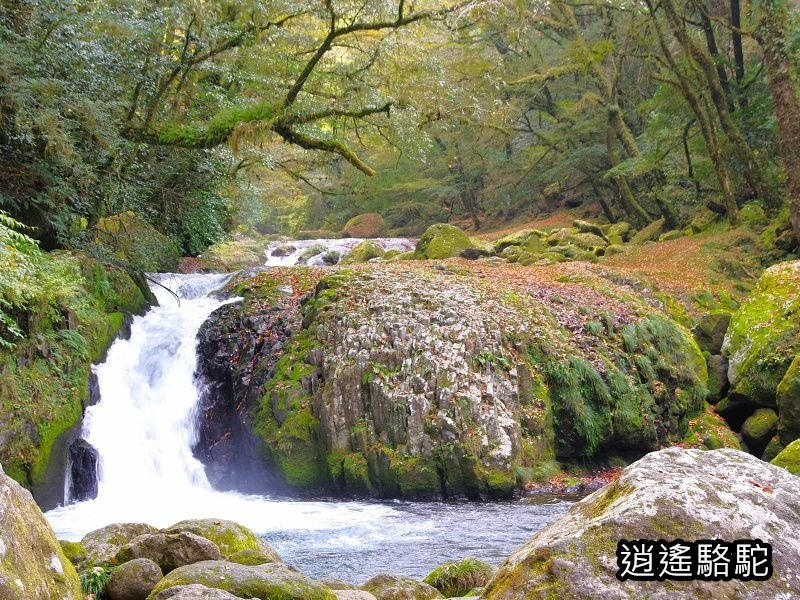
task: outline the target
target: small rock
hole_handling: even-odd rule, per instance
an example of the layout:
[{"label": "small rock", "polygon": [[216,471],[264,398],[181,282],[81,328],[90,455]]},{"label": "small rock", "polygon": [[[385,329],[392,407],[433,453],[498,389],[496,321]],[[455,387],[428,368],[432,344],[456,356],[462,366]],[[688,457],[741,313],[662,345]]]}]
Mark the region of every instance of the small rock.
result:
[{"label": "small rock", "polygon": [[160,533],[143,535],[133,539],[130,543],[122,548],[115,557],[117,562],[124,562],[139,558],[147,558],[158,564],[164,573],[168,573],[176,568],[202,561],[221,559],[220,549],[211,541],[203,537],[187,532],[180,532],[172,534]]},{"label": "small rock", "polygon": [[445,598],[437,589],[425,583],[416,581],[412,578],[387,574],[381,574],[372,578],[363,585],[362,589],[374,595],[379,600],[428,600]]},{"label": "small rock", "polygon": [[106,592],[111,600],[145,600],[159,581],[163,578],[162,570],[155,562],[144,558],[138,558],[124,563],[113,569],[106,585]]}]

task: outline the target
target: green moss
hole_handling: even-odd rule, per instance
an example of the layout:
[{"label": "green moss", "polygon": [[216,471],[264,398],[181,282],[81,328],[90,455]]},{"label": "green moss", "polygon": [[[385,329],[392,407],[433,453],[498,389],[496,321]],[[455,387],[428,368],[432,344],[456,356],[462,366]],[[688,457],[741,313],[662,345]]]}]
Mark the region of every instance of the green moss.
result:
[{"label": "green moss", "polygon": [[[231,561],[241,564],[261,564],[267,562],[280,562],[280,558],[275,551],[271,548],[252,531],[235,522],[219,519],[192,519],[177,523],[165,530],[166,533],[189,532],[214,542],[220,550],[222,556]],[[253,563],[256,558],[262,562]],[[127,539],[121,542],[126,543]]]},{"label": "green moss", "polygon": [[682,442],[693,446],[713,450],[721,448],[732,448],[741,450],[741,445],[737,437],[727,424],[711,407],[707,406],[705,411],[694,419],[690,420],[688,431]]},{"label": "green moss", "polygon": [[415,249],[415,258],[422,259],[442,259],[457,256],[464,250],[483,247],[482,243],[467,236],[465,232],[454,226],[440,223],[432,225],[420,238]]},{"label": "green moss", "polygon": [[428,498],[441,496],[442,491],[441,484],[435,460],[417,456],[404,456],[396,452],[391,456],[390,467],[393,472],[402,496],[408,498]]},{"label": "green moss", "polygon": [[517,484],[515,471],[512,469],[504,469],[490,468],[483,466],[478,471],[478,475],[486,487],[486,491],[489,497],[493,499],[508,499],[512,497]]},{"label": "green moss", "polygon": [[800,440],[795,440],[780,452],[770,463],[770,464],[787,469],[790,472],[796,475],[800,475]]},{"label": "green moss", "polygon": [[749,441],[762,443],[762,447],[777,431],[778,417],[774,410],[766,408],[759,408],[742,424],[742,435]]},{"label": "green moss", "polygon": [[492,574],[492,566],[473,558],[467,558],[457,562],[448,562],[435,569],[424,578],[423,582],[436,588],[447,598],[465,595],[475,588],[485,586]]},{"label": "green moss", "polygon": [[75,565],[80,564],[86,556],[86,550],[80,543],[62,540],[58,540],[67,559]]},{"label": "green moss", "polygon": [[800,438],[800,353],[793,361],[777,388],[776,393],[776,401],[779,417],[778,431],[782,443],[787,444],[795,439]]},{"label": "green moss", "polygon": [[381,258],[385,256],[386,252],[375,242],[371,240],[365,240],[357,245],[341,260],[341,264],[345,265],[366,262],[374,258]]}]

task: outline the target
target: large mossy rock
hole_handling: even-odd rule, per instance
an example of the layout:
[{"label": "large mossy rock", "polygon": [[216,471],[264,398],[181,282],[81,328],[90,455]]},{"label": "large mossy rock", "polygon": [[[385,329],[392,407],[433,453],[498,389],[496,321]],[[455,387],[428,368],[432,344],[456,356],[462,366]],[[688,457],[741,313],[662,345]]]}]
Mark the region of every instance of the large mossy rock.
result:
[{"label": "large mossy rock", "polygon": [[358,244],[340,261],[342,265],[362,263],[377,258],[381,258],[385,256],[386,252],[379,244],[372,240],[364,240]]},{"label": "large mossy rock", "polygon": [[655,241],[664,233],[665,221],[664,219],[659,219],[649,224],[640,230],[630,239],[630,243],[637,245],[650,241]]},{"label": "large mossy rock", "polygon": [[129,264],[138,270],[148,272],[173,272],[177,270],[181,255],[178,248],[171,239],[158,231],[146,221],[130,210],[117,215],[100,219],[97,225],[96,242],[108,251],[111,257]]},{"label": "large mossy rock", "polygon": [[256,566],[249,566],[223,561],[204,561],[176,569],[161,580],[151,594],[151,599],[163,591],[173,587],[194,584],[200,584],[212,588],[223,590],[242,598],[256,598],[260,600],[337,600],[331,589],[281,564],[273,563]]},{"label": "large mossy rock", "polygon": [[387,229],[387,224],[383,217],[377,213],[365,213],[351,218],[345,225],[343,229],[344,234],[348,237],[355,238],[377,238],[386,235]]},{"label": "large mossy rock", "polygon": [[783,468],[796,475],[800,475],[800,440],[795,440],[778,453],[775,458],[771,460],[771,464]]},{"label": "large mossy rock", "polygon": [[723,352],[729,359],[730,392],[733,397],[757,406],[776,407],[776,390],[793,360],[800,352],[800,261],[790,261],[775,265],[764,272],[755,290],[734,314],[724,341]]},{"label": "large mossy rock", "polygon": [[492,566],[473,558],[468,558],[460,561],[446,563],[435,569],[424,578],[423,582],[437,589],[447,598],[467,595],[472,589],[485,586],[493,574]]},{"label": "large mossy rock", "polygon": [[420,238],[415,249],[415,257],[419,259],[442,259],[460,256],[466,251],[473,250],[488,251],[485,244],[467,235],[464,231],[452,225],[439,223],[430,226]]},{"label": "large mossy rock", "polygon": [[[800,597],[800,537],[788,534],[800,528],[800,478],[739,451],[729,449],[710,451],[671,448],[650,454],[625,469],[619,479],[575,504],[568,513],[552,522],[505,562],[485,589],[483,596],[488,600],[517,600],[525,598],[569,598],[574,600],[601,598],[644,598],[677,599],[692,598],[736,599],[788,598]],[[620,582],[615,575],[618,568],[616,554],[618,540],[684,540],[717,539],[729,541],[757,538],[772,545],[773,576],[767,581],[658,581]]]},{"label": "large mossy rock", "polygon": [[444,597],[437,589],[426,583],[417,581],[409,577],[381,574],[373,577],[363,585],[362,589],[374,595],[379,600],[436,600]]},{"label": "large mossy rock", "polygon": [[713,355],[720,352],[724,342],[724,338],[729,326],[731,318],[731,312],[724,310],[716,310],[702,316],[692,331],[701,350],[706,351]]},{"label": "large mossy rock", "polygon": [[189,585],[176,586],[162,591],[152,598],[152,600],[239,600],[241,598],[223,590],[211,588],[200,584],[191,584]]},{"label": "large mossy rock", "polygon": [[[230,283],[231,292],[244,297],[243,302],[214,314],[201,338],[201,370],[231,392],[229,413],[242,407],[242,420],[263,442],[270,468],[292,489],[372,497],[436,498],[440,497],[509,498],[540,464],[557,458],[573,461],[592,460],[611,450],[638,455],[684,439],[691,419],[703,410],[707,380],[706,362],[689,332],[629,290],[608,279],[589,277],[584,266],[564,264],[564,270],[530,277],[525,268],[503,265],[505,278],[494,277],[495,267],[476,266],[478,274],[458,266],[416,262],[369,265],[323,277],[301,305],[292,305],[277,291],[286,287],[279,270]],[[254,332],[269,331],[270,345],[241,334],[242,326]],[[296,283],[317,272],[303,269],[291,271]],[[304,283],[290,298],[302,297],[308,289]],[[221,445],[227,441],[228,427],[219,433]]]},{"label": "large mossy rock", "polygon": [[163,531],[170,534],[185,532],[191,533],[211,541],[216,545],[224,558],[229,559],[247,552],[254,553],[265,562],[282,562],[277,552],[252,531],[235,522],[221,519],[195,519],[178,522]]},{"label": "large mossy rock", "polygon": [[749,450],[755,455],[760,456],[767,445],[777,431],[778,425],[778,415],[774,410],[767,408],[759,408],[749,417],[745,421],[742,426],[742,435],[746,443]]},{"label": "large mossy rock", "polygon": [[11,600],[82,600],[81,587],[76,570],[67,558],[48,523],[30,493],[6,475],[0,467],[0,598]]}]

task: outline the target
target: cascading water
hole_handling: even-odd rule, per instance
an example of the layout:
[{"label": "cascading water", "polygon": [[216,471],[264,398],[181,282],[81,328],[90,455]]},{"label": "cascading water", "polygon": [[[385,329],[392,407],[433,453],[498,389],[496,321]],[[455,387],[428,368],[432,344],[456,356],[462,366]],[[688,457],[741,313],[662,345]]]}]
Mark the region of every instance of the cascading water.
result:
[{"label": "cascading water", "polygon": [[[343,238],[341,239],[318,239],[276,242],[270,243],[266,251],[267,258],[265,266],[291,266],[302,263],[314,266],[326,265],[326,255],[333,252],[335,257],[344,257],[356,246],[365,240],[361,238]],[[404,238],[376,238],[369,240],[386,251],[395,250],[405,252],[415,249],[415,244],[412,240]]]},{"label": "cascading water", "polygon": [[[357,582],[381,571],[420,577],[439,564],[471,554],[496,563],[557,514],[564,512],[571,503],[563,500],[495,505],[381,502],[292,501],[213,490],[200,463],[190,452],[194,437],[194,411],[200,394],[195,380],[197,331],[215,309],[236,299],[222,300],[211,294],[228,280],[229,275],[162,275],[153,290],[160,304],[133,321],[130,338],[114,342],[104,363],[96,366],[101,402],[87,409],[82,436],[100,452],[100,478],[97,498],[54,509],[46,514],[59,538],[73,540],[110,523],[143,522],[162,528],[184,519],[213,517],[235,520],[261,534],[286,558],[314,577],[335,576]],[[180,303],[166,288],[171,289],[180,299]]]}]

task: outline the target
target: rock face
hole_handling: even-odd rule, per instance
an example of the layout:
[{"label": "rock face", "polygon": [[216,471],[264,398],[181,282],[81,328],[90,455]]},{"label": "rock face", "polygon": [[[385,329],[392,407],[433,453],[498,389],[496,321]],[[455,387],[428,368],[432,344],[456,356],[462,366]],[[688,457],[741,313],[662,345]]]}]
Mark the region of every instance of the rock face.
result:
[{"label": "rock face", "polygon": [[285,565],[275,563],[256,566],[246,566],[224,561],[205,561],[182,567],[174,571],[161,580],[151,594],[151,598],[157,597],[159,593],[173,587],[191,584],[198,584],[226,591],[240,598],[257,598],[261,600],[272,600],[276,598],[283,600],[337,600],[331,589],[287,568]]},{"label": "rock face", "polygon": [[[490,280],[491,270],[476,275],[413,262],[384,264],[379,270],[366,265],[322,278],[309,295],[311,271],[272,272],[231,284],[231,291],[246,298],[237,308],[217,311],[201,333],[201,367],[221,392],[204,420],[213,426],[223,421],[218,415],[233,414],[262,441],[274,470],[291,488],[380,497],[510,497],[521,476],[554,457],[584,460],[609,449],[642,453],[685,437],[689,418],[702,410],[707,376],[705,360],[688,332],[626,290],[604,279],[587,281],[584,269],[574,282],[566,269],[557,282],[525,279],[524,287],[504,287]],[[206,446],[213,449],[227,444],[235,423],[208,437]]]},{"label": "rock face", "polygon": [[30,493],[6,475],[0,467],[0,598],[34,600],[79,600],[83,598],[77,574],[74,567],[65,556],[58,541]]},{"label": "rock face", "polygon": [[70,482],[70,501],[83,501],[96,498],[98,491],[98,474],[99,454],[93,446],[83,439],[77,439],[69,446]]},{"label": "rock face", "polygon": [[800,440],[795,440],[783,449],[770,463],[774,465],[783,468],[796,475],[800,475]]},{"label": "rock face", "polygon": [[[706,451],[672,448],[650,454],[625,469],[617,482],[610,484],[574,505],[570,511],[540,532],[503,564],[483,592],[488,600],[551,597],[583,599],[596,598],[687,598],[788,599],[800,596],[800,538],[786,534],[800,527],[800,479],[745,453],[729,449]],[[773,576],[769,581],[705,581],[621,582],[615,577],[618,567],[615,553],[618,540],[658,539],[677,540],[717,539],[728,541],[757,538],[772,545]]]},{"label": "rock face", "polygon": [[144,558],[137,558],[114,568],[106,585],[106,594],[113,600],[145,600],[156,585],[163,577],[162,571],[157,563]]}]

